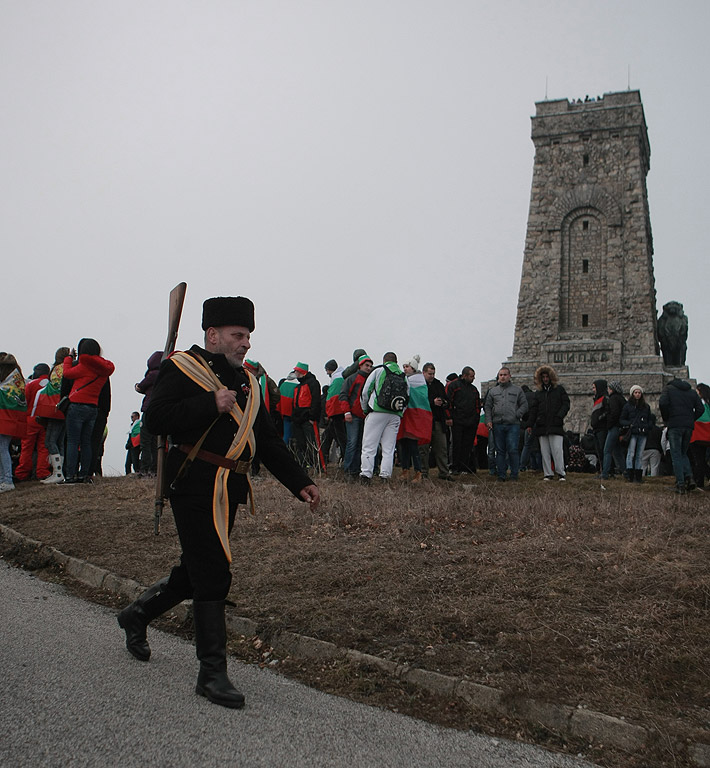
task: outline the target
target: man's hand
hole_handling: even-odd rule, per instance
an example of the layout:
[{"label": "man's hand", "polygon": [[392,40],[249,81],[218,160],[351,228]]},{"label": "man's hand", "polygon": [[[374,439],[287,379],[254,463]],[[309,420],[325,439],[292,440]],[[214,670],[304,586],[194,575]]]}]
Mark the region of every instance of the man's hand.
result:
[{"label": "man's hand", "polygon": [[344,415],[344,417],[345,421],[351,423],[353,418],[351,412],[346,412]]},{"label": "man's hand", "polygon": [[225,388],[218,390],[214,393],[217,409],[219,413],[229,413],[232,409],[236,401],[236,392]]},{"label": "man's hand", "polygon": [[449,427],[453,426],[453,420],[451,419],[446,419],[445,422],[446,426],[450,426]]},{"label": "man's hand", "polygon": [[320,502],[320,495],[318,487],[315,485],[309,485],[301,490],[299,495],[304,501],[308,503],[311,510],[315,512]]}]

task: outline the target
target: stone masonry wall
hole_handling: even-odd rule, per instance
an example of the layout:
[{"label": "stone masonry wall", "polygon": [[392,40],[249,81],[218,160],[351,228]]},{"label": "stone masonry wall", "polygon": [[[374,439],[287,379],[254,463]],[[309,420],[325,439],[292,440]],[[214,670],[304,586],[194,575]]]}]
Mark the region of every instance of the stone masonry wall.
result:
[{"label": "stone masonry wall", "polygon": [[531,127],[535,153],[528,223],[518,303],[513,353],[506,363],[517,384],[531,384],[535,369],[542,363],[554,366],[573,401],[567,428],[583,431],[589,420],[592,381],[597,378],[622,381],[625,393],[636,382],[646,389],[650,403],[655,404],[664,385],[678,372],[665,369],[658,348],[656,332],[656,298],[653,268],[653,251],[646,182],[650,159],[650,149],[640,92],[606,93],[603,98],[586,102],[561,100],[537,103]]}]

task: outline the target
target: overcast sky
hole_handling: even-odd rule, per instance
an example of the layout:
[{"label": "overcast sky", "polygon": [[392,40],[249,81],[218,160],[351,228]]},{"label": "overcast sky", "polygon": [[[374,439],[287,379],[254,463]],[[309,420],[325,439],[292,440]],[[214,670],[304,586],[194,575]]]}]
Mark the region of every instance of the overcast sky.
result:
[{"label": "overcast sky", "polygon": [[529,124],[538,100],[602,95],[630,87],[641,91],[652,149],[648,182],[658,308],[671,299],[682,301],[690,322],[688,361],[692,377],[710,381],[708,292],[706,184],[710,175],[707,135],[710,117],[707,80],[710,4],[704,0],[658,1],[497,0],[493,2],[394,0],[191,0],[44,0],[0,0],[0,233],[3,321],[0,348],[16,354],[27,376],[36,362],[50,362],[56,347],[94,336],[116,365],[105,472],[121,473],[130,412],[141,405],[132,385],[143,376],[148,355],[165,344],[168,291],[181,280],[189,284],[178,347],[201,341],[201,303],[208,296],[238,294],[251,296],[257,307],[252,353],[277,380],[303,360],[324,384],[323,363],[331,357],[346,365],[359,345],[379,360],[386,350],[434,361],[441,377],[470,363],[483,382],[511,355],[534,153]]}]

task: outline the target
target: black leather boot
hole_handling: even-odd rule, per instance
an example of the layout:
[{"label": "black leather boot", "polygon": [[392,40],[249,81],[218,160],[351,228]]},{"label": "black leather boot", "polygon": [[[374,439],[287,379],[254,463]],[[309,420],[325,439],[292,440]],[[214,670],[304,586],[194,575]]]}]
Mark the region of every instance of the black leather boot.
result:
[{"label": "black leather boot", "polygon": [[196,649],[196,653],[200,663],[200,668],[196,688],[196,693],[205,697],[213,703],[230,708],[240,708],[244,706],[245,699],[242,693],[235,689],[227,675],[226,646],[225,601],[194,601],[193,606]]},{"label": "black leather boot", "polygon": [[151,653],[146,634],[148,623],[181,602],[182,598],[167,587],[168,581],[167,577],[153,585],[135,601],[121,611],[117,616],[118,624],[126,631],[126,646],[129,652],[137,659],[141,661],[148,661]]},{"label": "black leather boot", "polygon": [[638,469],[634,470],[635,475],[634,478],[634,482],[639,484],[644,482],[643,481],[643,469]]}]

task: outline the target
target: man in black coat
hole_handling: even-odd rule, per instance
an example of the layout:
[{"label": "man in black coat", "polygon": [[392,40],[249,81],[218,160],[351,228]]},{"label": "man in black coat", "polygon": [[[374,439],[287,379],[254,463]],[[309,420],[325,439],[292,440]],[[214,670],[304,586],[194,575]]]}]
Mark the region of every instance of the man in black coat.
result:
[{"label": "man in black coat", "polygon": [[664,389],[659,400],[659,408],[667,429],[667,436],[670,448],[673,471],[676,477],[676,493],[682,494],[696,488],[688,455],[688,450],[695,422],[704,412],[703,404],[698,394],[691,386],[689,382],[674,378]]},{"label": "man in black coat", "polygon": [[461,375],[449,383],[446,390],[452,421],[452,474],[458,474],[464,472],[476,472],[474,448],[473,447],[480,419],[481,404],[480,393],[473,383],[475,376],[475,371],[469,366],[464,366]]},{"label": "man in black coat", "polygon": [[193,599],[196,650],[200,665],[196,692],[225,707],[238,708],[244,705],[244,696],[234,688],[227,675],[226,652],[225,600],[231,584],[229,538],[238,503],[244,503],[250,491],[247,475],[256,452],[269,471],[297,497],[315,509],[319,502],[319,490],[294,460],[269,418],[257,380],[242,367],[254,326],[254,309],[251,300],[241,297],[208,298],[203,307],[204,349],[196,345],[187,352],[179,352],[163,363],[145,416],[150,432],[172,437],[166,464],[166,485],[182,549],[180,564],[174,567],[169,577],[159,581],[119,614],[118,622],[125,631],[128,651],[144,662],[151,656],[145,633],[149,622],[185,599]]},{"label": "man in black coat", "polygon": [[445,387],[443,383],[435,377],[436,370],[433,363],[427,362],[421,370],[428,386],[428,398],[432,414],[432,431],[431,442],[419,447],[423,457],[422,466],[428,476],[429,460],[429,454],[432,450],[438,470],[438,479],[449,481],[453,479],[450,474],[448,466],[448,448],[447,441],[449,414]]},{"label": "man in black coat", "polygon": [[625,467],[624,454],[619,440],[620,430],[619,422],[623,408],[626,402],[620,381],[613,381],[608,384],[608,394],[606,419],[607,435],[605,440],[603,456],[602,479],[608,479],[612,472],[612,463],[616,466],[618,476],[622,475]]}]

